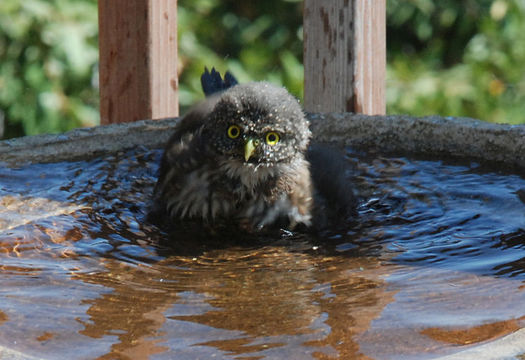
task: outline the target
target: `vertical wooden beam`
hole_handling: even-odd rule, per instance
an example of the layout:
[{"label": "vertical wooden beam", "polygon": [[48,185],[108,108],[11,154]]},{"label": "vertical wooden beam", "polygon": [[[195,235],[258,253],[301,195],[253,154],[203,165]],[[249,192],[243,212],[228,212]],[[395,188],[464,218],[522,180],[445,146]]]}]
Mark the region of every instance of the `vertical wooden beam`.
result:
[{"label": "vertical wooden beam", "polygon": [[355,93],[354,112],[363,113],[372,115],[379,114],[385,114],[386,110],[386,0],[357,0],[354,5],[356,15],[354,19],[355,23],[354,29],[355,33],[355,45],[354,49],[356,56],[354,66],[354,87]]},{"label": "vertical wooden beam", "polygon": [[177,37],[177,0],[99,0],[100,97],[101,124],[128,122],[144,119],[164,118],[178,115]]},{"label": "vertical wooden beam", "polygon": [[367,114],[384,114],[386,110],[385,91],[386,61],[386,0],[305,0],[304,5],[304,105],[306,110],[312,112],[357,112]]}]

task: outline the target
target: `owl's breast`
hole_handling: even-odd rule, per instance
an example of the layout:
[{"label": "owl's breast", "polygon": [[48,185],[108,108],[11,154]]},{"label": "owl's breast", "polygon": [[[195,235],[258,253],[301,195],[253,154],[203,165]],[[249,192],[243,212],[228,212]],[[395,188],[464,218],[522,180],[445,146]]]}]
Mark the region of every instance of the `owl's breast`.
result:
[{"label": "owl's breast", "polygon": [[215,221],[216,219],[236,217],[238,211],[248,199],[254,199],[256,189],[250,183],[248,187],[236,173],[227,173],[222,166],[210,162],[209,164],[203,165],[184,174],[175,174],[174,170],[168,173],[164,183],[167,199],[166,204],[169,215],[173,218],[178,218],[182,220],[186,218],[202,219],[208,221]]},{"label": "owl's breast", "polygon": [[226,174],[224,188],[228,188],[235,197],[236,204],[235,209],[235,216],[244,222],[248,221],[253,226],[258,228],[273,224],[285,225],[289,224],[294,225],[299,223],[309,226],[311,221],[311,187],[308,169],[304,164],[302,159],[298,159],[297,163],[289,163],[270,166],[246,164],[240,164],[233,162],[225,162],[218,173]]},{"label": "owl's breast", "polygon": [[236,221],[243,224],[248,223],[254,228],[258,228],[277,223],[301,223],[309,225],[311,216],[309,202],[309,193],[300,191],[297,187],[289,182],[300,185],[287,177],[280,177],[276,169],[269,167],[259,167],[232,161],[206,163],[184,174],[168,173],[167,177],[172,179],[170,189],[167,193],[167,207],[170,217],[174,219],[198,219],[213,223],[219,223],[223,220]]}]

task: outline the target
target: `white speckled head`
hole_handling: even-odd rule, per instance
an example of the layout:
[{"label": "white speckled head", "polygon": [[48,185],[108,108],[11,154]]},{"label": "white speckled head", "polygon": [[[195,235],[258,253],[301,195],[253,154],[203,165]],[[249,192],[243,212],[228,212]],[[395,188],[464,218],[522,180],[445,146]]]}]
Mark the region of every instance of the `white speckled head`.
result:
[{"label": "white speckled head", "polygon": [[[253,82],[234,86],[219,95],[219,99],[210,115],[204,130],[207,134],[217,152],[243,161],[245,143],[251,138],[256,145],[254,155],[249,162],[253,164],[264,164],[268,166],[275,163],[291,161],[294,157],[306,151],[311,135],[308,122],[297,100],[285,89],[266,82]],[[239,134],[233,138],[228,135],[228,129],[232,126],[238,126]]]}]

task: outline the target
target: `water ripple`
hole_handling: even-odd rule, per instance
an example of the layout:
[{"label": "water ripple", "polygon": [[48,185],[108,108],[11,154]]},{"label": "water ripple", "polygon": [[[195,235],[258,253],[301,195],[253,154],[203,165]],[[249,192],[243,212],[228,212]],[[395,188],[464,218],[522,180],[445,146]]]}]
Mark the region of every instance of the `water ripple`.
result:
[{"label": "water ripple", "polygon": [[213,236],[182,227],[170,233],[146,221],[147,207],[155,181],[160,151],[139,148],[133,151],[84,161],[0,169],[0,283],[0,345],[16,345],[17,351],[59,359],[90,358],[127,358],[140,355],[144,358],[225,358],[376,358],[431,357],[456,351],[467,342],[481,342],[517,328],[525,313],[522,309],[525,274],[525,205],[523,201],[524,178],[510,171],[467,162],[378,156],[349,151],[347,158],[356,171],[352,176],[360,201],[358,219],[345,229],[319,234],[284,233],[276,237]]}]

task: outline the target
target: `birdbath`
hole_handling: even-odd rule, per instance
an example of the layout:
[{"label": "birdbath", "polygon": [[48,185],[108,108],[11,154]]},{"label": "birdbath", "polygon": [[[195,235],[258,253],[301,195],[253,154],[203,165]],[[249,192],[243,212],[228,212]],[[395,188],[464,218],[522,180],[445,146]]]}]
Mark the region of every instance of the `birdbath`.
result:
[{"label": "birdbath", "polygon": [[398,116],[366,116],[354,114],[308,114],[314,139],[344,148],[360,203],[357,220],[344,228],[317,234],[284,232],[277,238],[251,236],[226,238],[189,232],[184,228],[170,233],[148,222],[146,215],[162,149],[178,119],[150,120],[77,130],[58,135],[43,135],[0,142],[1,179],[0,282],[0,356],[21,359],[65,359],[106,357],[181,358],[234,358],[240,356],[263,358],[315,358],[322,356],[345,358],[427,357],[453,359],[517,358],[525,353],[524,267],[525,219],[525,126],[494,125],[470,119]]}]

